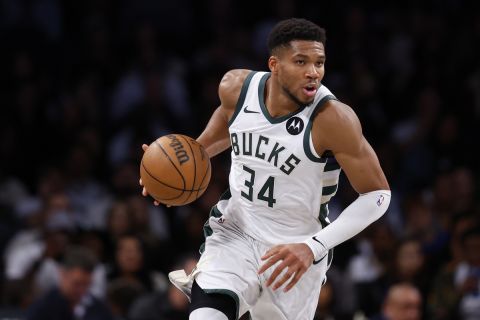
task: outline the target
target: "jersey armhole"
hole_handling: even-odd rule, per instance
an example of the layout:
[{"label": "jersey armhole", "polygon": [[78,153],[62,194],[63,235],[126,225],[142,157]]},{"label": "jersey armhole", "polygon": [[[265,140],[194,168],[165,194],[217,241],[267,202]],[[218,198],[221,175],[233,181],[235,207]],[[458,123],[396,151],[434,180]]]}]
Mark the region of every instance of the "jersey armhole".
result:
[{"label": "jersey armhole", "polygon": [[229,128],[241,110],[244,103],[249,86],[250,83],[253,76],[255,75],[256,71],[251,71],[247,76],[245,79],[243,84],[241,90],[236,106],[234,113],[228,123]]},{"label": "jersey armhole", "polygon": [[313,141],[311,134],[314,119],[316,115],[321,109],[327,101],[333,100],[337,100],[334,95],[327,95],[321,99],[315,106],[313,111],[308,121],[304,134],[303,140],[304,150],[307,157],[311,160],[315,162],[323,163],[327,160],[323,157],[319,156],[314,148]]}]

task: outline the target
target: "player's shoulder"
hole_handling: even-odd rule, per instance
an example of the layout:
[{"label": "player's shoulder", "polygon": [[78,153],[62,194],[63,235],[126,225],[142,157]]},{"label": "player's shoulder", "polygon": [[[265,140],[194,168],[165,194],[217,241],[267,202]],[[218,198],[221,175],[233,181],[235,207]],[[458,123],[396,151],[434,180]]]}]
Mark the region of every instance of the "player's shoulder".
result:
[{"label": "player's shoulder", "polygon": [[314,125],[317,125],[329,130],[335,130],[333,131],[349,129],[361,130],[360,122],[358,117],[354,110],[348,105],[340,101],[335,99],[331,99],[324,104],[315,117],[314,121]]},{"label": "player's shoulder", "polygon": [[334,99],[326,102],[315,116],[313,124],[314,141],[317,141],[321,148],[327,150],[338,150],[347,147],[355,148],[355,146],[359,144],[363,136],[361,125],[357,115],[351,107],[346,104]]},{"label": "player's shoulder", "polygon": [[246,69],[232,69],[224,74],[220,82],[218,90],[219,96],[223,106],[227,108],[234,108],[239,97],[243,85],[248,75],[253,71]]},{"label": "player's shoulder", "polygon": [[253,70],[245,69],[233,69],[228,71],[224,74],[224,75],[221,81],[221,85],[225,84],[242,83],[246,78],[252,71]]}]

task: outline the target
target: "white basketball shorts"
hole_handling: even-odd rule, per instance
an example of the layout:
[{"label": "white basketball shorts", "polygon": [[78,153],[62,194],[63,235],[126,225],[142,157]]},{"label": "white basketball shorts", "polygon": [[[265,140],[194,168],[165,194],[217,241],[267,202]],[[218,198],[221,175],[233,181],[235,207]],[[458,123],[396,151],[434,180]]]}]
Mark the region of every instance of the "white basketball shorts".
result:
[{"label": "white basketball shorts", "polygon": [[[274,270],[275,266],[258,276],[258,270],[264,262],[260,259],[270,247],[247,235],[240,230],[234,224],[223,218],[212,217],[208,220],[213,233],[206,238],[205,249],[194,271],[188,277],[183,271],[173,271],[169,276],[171,281],[185,293],[189,295],[194,278],[200,287],[207,293],[222,293],[230,295],[236,300],[239,317],[249,310],[253,320],[309,320],[313,319],[323,281],[326,279],[327,259],[311,266],[294,287],[286,293],[282,290],[288,283],[275,291],[265,285],[268,278]],[[277,279],[281,278],[281,274]]]}]

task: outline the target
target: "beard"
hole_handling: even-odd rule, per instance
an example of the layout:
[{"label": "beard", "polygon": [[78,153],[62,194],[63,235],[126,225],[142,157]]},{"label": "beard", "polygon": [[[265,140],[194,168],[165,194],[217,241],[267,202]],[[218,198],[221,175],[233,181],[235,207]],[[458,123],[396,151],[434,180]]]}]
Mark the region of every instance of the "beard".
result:
[{"label": "beard", "polygon": [[307,107],[312,105],[314,101],[314,97],[311,101],[305,103],[305,102],[300,101],[294,94],[290,92],[290,90],[283,86],[282,85],[282,89],[284,92],[289,98],[291,100],[301,108]]}]

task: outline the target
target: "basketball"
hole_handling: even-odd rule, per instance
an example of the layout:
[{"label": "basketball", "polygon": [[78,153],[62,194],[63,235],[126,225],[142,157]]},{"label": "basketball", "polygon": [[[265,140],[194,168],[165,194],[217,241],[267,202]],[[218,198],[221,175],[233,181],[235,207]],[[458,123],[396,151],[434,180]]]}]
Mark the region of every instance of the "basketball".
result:
[{"label": "basketball", "polygon": [[194,138],[179,134],[169,134],[159,138],[149,145],[142,158],[140,166],[140,174],[143,184],[149,195],[159,202],[167,205],[176,206],[184,205],[192,202],[200,197],[205,191],[209,183],[211,175],[211,166],[209,157],[203,147]]}]

